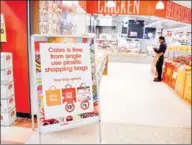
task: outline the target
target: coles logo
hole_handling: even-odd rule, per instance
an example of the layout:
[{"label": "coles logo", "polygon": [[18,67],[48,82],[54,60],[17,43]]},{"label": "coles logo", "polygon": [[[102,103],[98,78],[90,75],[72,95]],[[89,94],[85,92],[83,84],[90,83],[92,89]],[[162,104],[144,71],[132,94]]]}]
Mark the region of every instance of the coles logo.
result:
[{"label": "coles logo", "polygon": [[10,60],[11,58],[8,54],[6,57],[6,60]]},{"label": "coles logo", "polygon": [[7,73],[7,75],[10,75],[11,74],[11,70],[8,70]]},{"label": "coles logo", "polygon": [[11,89],[12,88],[12,84],[11,83],[8,87],[8,89]]}]

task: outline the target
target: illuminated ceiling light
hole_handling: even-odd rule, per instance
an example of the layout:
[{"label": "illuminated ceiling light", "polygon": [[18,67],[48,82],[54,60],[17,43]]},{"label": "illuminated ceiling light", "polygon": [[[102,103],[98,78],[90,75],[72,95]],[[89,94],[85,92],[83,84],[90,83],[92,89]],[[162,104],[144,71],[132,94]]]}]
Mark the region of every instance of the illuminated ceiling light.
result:
[{"label": "illuminated ceiling light", "polygon": [[164,3],[163,4],[162,0],[159,0],[156,5],[156,9],[159,10],[161,10],[165,8]]},{"label": "illuminated ceiling light", "polygon": [[107,1],[107,2],[106,6],[110,8],[115,7],[116,7],[116,4],[112,1]]}]

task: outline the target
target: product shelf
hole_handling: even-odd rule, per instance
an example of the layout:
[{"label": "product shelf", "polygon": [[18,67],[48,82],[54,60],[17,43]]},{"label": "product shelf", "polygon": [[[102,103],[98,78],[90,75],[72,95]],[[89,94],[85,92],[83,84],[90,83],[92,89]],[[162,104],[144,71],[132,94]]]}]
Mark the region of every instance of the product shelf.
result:
[{"label": "product shelf", "polygon": [[167,84],[173,89],[175,90],[175,91],[178,95],[182,99],[190,104],[191,104],[191,56],[180,56],[173,59],[169,59],[171,58],[165,60],[163,76],[163,81]]}]

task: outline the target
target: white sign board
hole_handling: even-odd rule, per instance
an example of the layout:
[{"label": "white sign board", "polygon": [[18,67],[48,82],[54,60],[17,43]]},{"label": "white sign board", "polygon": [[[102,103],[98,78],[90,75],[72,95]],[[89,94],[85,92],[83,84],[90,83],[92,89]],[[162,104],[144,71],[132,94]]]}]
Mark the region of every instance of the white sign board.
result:
[{"label": "white sign board", "polygon": [[32,72],[33,70],[32,86],[33,98],[35,98],[34,103],[38,104],[39,108],[39,112],[38,114],[39,118],[40,132],[49,132],[62,130],[79,126],[86,124],[94,123],[99,121],[98,101],[95,60],[94,42],[94,38],[71,36],[48,36],[34,35],[32,38],[32,59],[33,65]]},{"label": "white sign board", "polygon": [[42,87],[43,85],[43,96],[45,116],[46,119],[56,118],[63,117],[64,113],[66,116],[90,112],[94,111],[93,108],[92,82],[91,64],[90,59],[90,54],[89,45],[86,43],[78,43],[72,44],[68,43],[64,44],[60,43],[42,43],[40,45],[40,49],[41,59]]}]

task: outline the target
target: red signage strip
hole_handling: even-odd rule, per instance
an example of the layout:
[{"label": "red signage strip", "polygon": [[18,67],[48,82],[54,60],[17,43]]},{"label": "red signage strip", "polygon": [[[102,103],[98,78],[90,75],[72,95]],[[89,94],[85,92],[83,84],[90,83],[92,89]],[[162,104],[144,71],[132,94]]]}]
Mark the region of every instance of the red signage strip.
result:
[{"label": "red signage strip", "polygon": [[176,4],[172,2],[167,1],[166,14],[166,18],[169,19],[179,21],[184,23],[188,23],[191,24],[191,9],[184,7],[180,5]]},{"label": "red signage strip", "polygon": [[78,2],[80,7],[86,12],[87,10],[87,1],[85,1],[79,0]]},{"label": "red signage strip", "polygon": [[84,3],[88,3],[83,5],[87,5],[86,9],[87,13],[94,14],[113,15],[138,15],[151,16],[155,16],[173,20],[178,21],[185,23],[191,24],[191,9],[188,8],[169,1],[163,1],[164,5],[165,5],[165,9],[161,10],[157,10],[156,7],[158,0],[151,1],[135,0],[121,0],[123,1],[118,0],[114,0],[114,2],[116,5],[117,6],[113,8],[109,8],[105,5],[107,5],[107,1],[105,0],[106,1],[97,0],[99,1],[94,0],[92,1],[81,1]]}]

